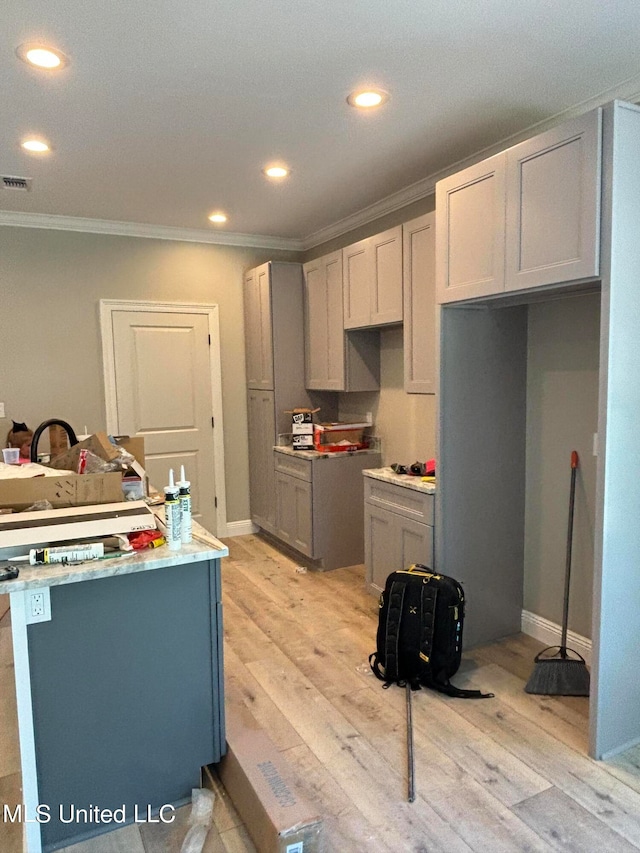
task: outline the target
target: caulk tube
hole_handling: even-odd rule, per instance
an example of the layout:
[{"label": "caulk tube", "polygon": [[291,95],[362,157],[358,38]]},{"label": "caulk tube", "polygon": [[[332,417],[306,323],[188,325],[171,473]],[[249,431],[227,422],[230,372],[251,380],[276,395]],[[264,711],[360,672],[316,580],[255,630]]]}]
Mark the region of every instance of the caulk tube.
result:
[{"label": "caulk tube", "polygon": [[99,559],[104,555],[104,546],[101,542],[92,544],[71,546],[62,546],[50,548],[38,549],[30,549],[29,554],[29,561],[30,565],[37,565],[57,563],[73,563]]},{"label": "caulk tube", "polygon": [[167,544],[170,550],[179,550],[181,547],[181,517],[179,497],[179,492],[174,482],[174,474],[173,469],[170,469],[169,476],[169,485],[164,487],[165,501],[164,505],[165,511],[166,535]]},{"label": "caulk tube", "polygon": [[179,488],[179,500],[181,512],[181,543],[186,544],[192,542],[192,517],[191,502],[190,481],[186,480],[184,464],[181,467],[181,477],[177,484]]}]

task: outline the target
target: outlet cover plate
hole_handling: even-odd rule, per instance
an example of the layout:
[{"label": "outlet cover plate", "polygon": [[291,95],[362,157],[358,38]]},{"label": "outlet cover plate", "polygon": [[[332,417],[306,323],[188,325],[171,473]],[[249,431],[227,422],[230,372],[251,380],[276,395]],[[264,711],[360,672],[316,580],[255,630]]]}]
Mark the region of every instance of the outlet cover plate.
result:
[{"label": "outlet cover plate", "polygon": [[[24,590],[25,604],[26,624],[32,624],[51,620],[50,587],[42,587],[40,588],[31,588]],[[42,596],[41,600],[33,597]]]}]

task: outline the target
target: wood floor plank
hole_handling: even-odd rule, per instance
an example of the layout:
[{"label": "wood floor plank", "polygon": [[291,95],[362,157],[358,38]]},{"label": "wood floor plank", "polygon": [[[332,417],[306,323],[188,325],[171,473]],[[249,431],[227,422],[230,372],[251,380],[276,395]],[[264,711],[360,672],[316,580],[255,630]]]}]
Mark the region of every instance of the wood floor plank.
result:
[{"label": "wood floor plank", "polygon": [[239,659],[244,662],[263,658],[268,652],[271,640],[255,623],[242,608],[238,606],[233,598],[224,591],[223,596],[223,623],[224,637],[227,647],[232,648]]},{"label": "wood floor plank", "polygon": [[146,853],[137,825],[128,825],[62,849],[59,853]]},{"label": "wood floor plank", "polygon": [[[5,853],[22,853],[23,847],[23,832],[21,823],[0,820],[0,852]],[[7,804],[13,811],[17,805],[22,802],[21,781],[20,773],[16,773],[6,776],[0,777],[0,808]]]},{"label": "wood floor plank", "polygon": [[607,827],[598,819],[557,788],[553,787],[515,806],[513,810],[518,815],[556,850],[566,853],[599,853],[599,851],[615,851],[615,853],[634,853],[638,848]]},{"label": "wood floor plank", "polygon": [[269,736],[279,750],[285,750],[302,743],[301,738],[255,678],[235,654],[232,648],[228,647],[225,650],[225,699],[227,708],[231,708],[234,702],[240,702],[247,707],[260,726]]},{"label": "wood floor plank", "polygon": [[[191,805],[187,805],[176,810],[173,823],[141,824],[139,828],[144,848],[146,853],[179,853],[190,826]],[[213,824],[208,831],[202,853],[224,853],[225,848],[217,828]]]},{"label": "wood floor plank", "polygon": [[0,628],[0,772],[0,777],[9,776],[20,771],[20,754],[17,733],[18,729],[12,639],[10,626]]},{"label": "wood floor plank", "polygon": [[326,851],[349,851],[355,853],[389,853],[396,848],[396,838],[385,828],[375,830],[354,805],[344,791],[305,743],[282,753],[286,759],[296,786],[323,816]]},{"label": "wood floor plank", "polygon": [[603,768],[612,775],[636,791],[640,792],[640,744],[606,761],[601,762]]},{"label": "wood floor plank", "polygon": [[374,827],[390,826],[398,836],[398,850],[414,848],[422,843],[429,850],[451,853],[470,849],[453,830],[425,801],[419,811],[403,800],[407,782],[344,718],[328,700],[286,659],[277,664],[262,661],[260,665],[248,664],[249,668],[289,719],[314,754],[321,761],[365,818]]},{"label": "wood floor plank", "polygon": [[604,823],[631,843],[640,847],[640,794],[610,774],[605,768],[582,752],[576,750],[519,713],[508,705],[497,699],[491,701],[491,706],[484,702],[469,702],[460,708],[467,720],[490,735],[505,748]]}]

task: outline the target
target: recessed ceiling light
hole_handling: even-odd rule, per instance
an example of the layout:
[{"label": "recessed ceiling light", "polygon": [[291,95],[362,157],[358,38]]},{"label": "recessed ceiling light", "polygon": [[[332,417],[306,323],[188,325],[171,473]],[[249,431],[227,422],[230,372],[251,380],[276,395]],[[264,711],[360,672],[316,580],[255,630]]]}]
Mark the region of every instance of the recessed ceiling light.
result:
[{"label": "recessed ceiling light", "polygon": [[31,139],[26,139],[21,143],[21,147],[26,150],[33,153],[42,153],[50,151],[50,146],[43,140],[35,138],[29,138]]},{"label": "recessed ceiling light", "polygon": [[19,46],[16,51],[18,57],[29,64],[49,70],[58,70],[68,64],[68,58],[60,51],[54,48],[48,47],[43,45],[26,43]]},{"label": "recessed ceiling light", "polygon": [[290,174],[290,170],[283,166],[279,165],[272,165],[264,168],[263,173],[268,177],[277,179],[286,177]]},{"label": "recessed ceiling light", "polygon": [[381,90],[372,89],[360,91],[351,93],[347,99],[348,103],[352,106],[364,109],[374,108],[383,104],[389,99],[389,94]]},{"label": "recessed ceiling light", "polygon": [[212,222],[217,224],[221,224],[227,222],[227,216],[220,212],[209,215],[208,219]]}]

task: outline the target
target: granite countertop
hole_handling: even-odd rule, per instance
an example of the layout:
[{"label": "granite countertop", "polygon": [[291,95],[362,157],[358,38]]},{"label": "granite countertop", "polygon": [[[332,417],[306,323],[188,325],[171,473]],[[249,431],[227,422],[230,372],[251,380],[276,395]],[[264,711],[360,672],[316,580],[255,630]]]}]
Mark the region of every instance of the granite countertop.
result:
[{"label": "granite countertop", "polygon": [[311,460],[321,458],[337,458],[357,455],[370,454],[378,454],[381,451],[371,448],[355,451],[322,452],[313,450],[295,450],[290,446],[274,446],[274,451],[304,459]]},{"label": "granite countertop", "polygon": [[366,469],[362,471],[363,475],[371,478],[376,479],[418,491],[433,494],[436,492],[436,484],[431,482],[423,482],[420,476],[397,474],[389,467],[374,469]]},{"label": "granite countertop", "polygon": [[[127,574],[221,558],[229,555],[228,548],[194,520],[193,525],[193,541],[188,544],[183,544],[180,550],[171,552],[166,544],[156,549],[145,549],[134,553],[130,556],[90,561],[74,565],[57,564],[34,566],[22,563],[17,565],[20,571],[18,579],[1,582],[0,593],[10,593],[31,588],[54,586]],[[159,519],[161,527],[164,514],[164,507],[153,507],[154,512]]]}]

